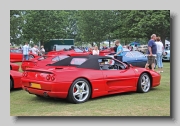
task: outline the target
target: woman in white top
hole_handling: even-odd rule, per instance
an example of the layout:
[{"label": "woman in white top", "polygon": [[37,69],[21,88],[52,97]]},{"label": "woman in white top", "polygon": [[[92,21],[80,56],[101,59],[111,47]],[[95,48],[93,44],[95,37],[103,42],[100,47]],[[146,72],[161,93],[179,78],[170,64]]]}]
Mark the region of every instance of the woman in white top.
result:
[{"label": "woman in white top", "polygon": [[155,42],[157,46],[157,59],[158,71],[159,73],[164,71],[162,69],[163,67],[162,59],[164,48],[163,44],[160,40],[162,39],[160,37],[156,37],[156,42]]},{"label": "woman in white top", "polygon": [[93,55],[99,55],[99,51],[97,46],[95,46],[93,51]]}]

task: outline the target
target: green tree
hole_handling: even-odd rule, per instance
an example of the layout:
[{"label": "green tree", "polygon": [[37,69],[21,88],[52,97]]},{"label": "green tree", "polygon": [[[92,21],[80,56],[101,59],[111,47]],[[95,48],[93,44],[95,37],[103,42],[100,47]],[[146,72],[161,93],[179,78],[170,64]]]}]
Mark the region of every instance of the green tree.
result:
[{"label": "green tree", "polygon": [[84,10],[82,11],[78,11],[78,29],[80,30],[81,34],[80,36],[83,37],[82,40],[82,41],[89,42],[96,42],[99,48],[101,42],[105,40],[110,38],[111,33],[113,25],[113,11],[105,10]]},{"label": "green tree", "polygon": [[22,11],[18,10],[10,10],[10,42],[13,42],[15,44],[20,44],[22,41],[21,42],[22,38],[22,32],[23,18],[22,19],[23,14]]},{"label": "green tree", "polygon": [[31,11],[26,11],[25,22],[25,24],[23,28],[23,34],[24,38],[29,39],[27,40],[32,40],[34,43],[41,42],[42,45],[44,45],[44,43],[49,41],[51,39],[65,39],[67,35],[68,31],[67,32],[68,20],[68,12],[55,10],[29,10]]}]

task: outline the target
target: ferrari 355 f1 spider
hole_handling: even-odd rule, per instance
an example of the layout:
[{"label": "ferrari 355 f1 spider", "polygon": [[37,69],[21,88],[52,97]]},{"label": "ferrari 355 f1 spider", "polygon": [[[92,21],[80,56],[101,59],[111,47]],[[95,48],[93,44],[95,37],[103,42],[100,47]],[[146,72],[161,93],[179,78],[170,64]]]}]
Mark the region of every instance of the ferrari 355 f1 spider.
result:
[{"label": "ferrari 355 f1 spider", "polygon": [[86,102],[89,98],[93,98],[101,96],[119,93],[126,92],[139,92],[146,93],[152,88],[160,85],[161,75],[155,71],[143,68],[137,67],[132,66],[127,63],[124,63],[110,57],[102,56],[88,55],[90,56],[77,56],[69,57],[57,62],[43,68],[28,68],[24,71],[22,79],[22,85],[23,89],[31,94],[35,94],[37,96],[51,97],[58,98],[67,98],[70,102],[75,103],[81,103]]}]

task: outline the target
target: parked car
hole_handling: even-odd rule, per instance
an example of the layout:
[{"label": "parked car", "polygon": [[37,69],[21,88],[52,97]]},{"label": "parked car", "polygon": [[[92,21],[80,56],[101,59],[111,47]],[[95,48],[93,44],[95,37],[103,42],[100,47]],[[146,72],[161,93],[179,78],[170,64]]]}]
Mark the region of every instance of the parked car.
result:
[{"label": "parked car", "polygon": [[18,65],[14,63],[10,63],[10,70],[20,71],[19,70],[19,65]]},{"label": "parked car", "polygon": [[[138,51],[128,51],[124,50],[122,54],[122,61],[126,63],[131,64],[133,66],[140,67],[144,68],[147,62],[147,56],[142,53]],[[114,58],[114,54],[116,53],[111,53],[107,55],[105,55],[113,58]],[[156,67],[157,62],[155,59],[155,69]],[[151,65],[150,68],[151,70]]]},{"label": "parked car", "polygon": [[75,49],[65,49],[58,51],[51,51],[46,54],[49,55],[58,55],[59,54],[71,56],[82,56],[91,55],[91,52],[89,52],[83,51],[77,48],[73,48]]},{"label": "parked car", "polygon": [[40,56],[36,58],[30,60],[24,61],[22,62],[21,67],[23,71],[27,68],[32,68],[36,66],[39,67],[43,67],[47,65],[47,64],[51,64],[58,61],[68,57],[70,56],[64,55],[46,55],[44,56]]},{"label": "parked car", "polygon": [[169,46],[167,47],[166,47],[164,51],[166,55],[165,54],[162,58],[163,61],[170,61],[170,46]]},{"label": "parked car", "polygon": [[89,98],[93,98],[108,95],[120,93],[125,92],[136,92],[146,93],[152,88],[160,85],[161,75],[155,71],[143,68],[138,67],[134,67],[126,63],[126,64],[119,61],[110,57],[94,55],[87,56],[77,56],[69,57],[45,67],[41,68],[36,67],[32,68],[28,68],[24,71],[22,79],[22,86],[24,90],[31,94],[33,94],[39,97],[42,96],[46,97],[61,98],[68,98],[69,102],[76,103],[81,103],[86,102]]},{"label": "parked car", "polygon": [[[114,47],[111,47],[111,48],[103,50],[100,51],[99,55],[102,56],[107,56],[105,55],[116,53],[114,51]],[[125,48],[123,48],[123,51],[131,51],[129,49]]]},{"label": "parked car", "polygon": [[10,90],[14,89],[15,88],[22,88],[21,77],[22,77],[22,73],[18,72],[19,71],[10,70]]},{"label": "parked car", "polygon": [[140,45],[137,50],[140,52],[141,52],[145,54],[147,51],[148,50],[148,46],[146,45]]},{"label": "parked car", "polygon": [[[22,50],[16,49],[12,49],[14,48],[10,49],[10,62],[22,62],[23,57],[23,53]],[[39,55],[36,55],[30,52],[29,55],[29,59],[32,59],[38,56]]]}]

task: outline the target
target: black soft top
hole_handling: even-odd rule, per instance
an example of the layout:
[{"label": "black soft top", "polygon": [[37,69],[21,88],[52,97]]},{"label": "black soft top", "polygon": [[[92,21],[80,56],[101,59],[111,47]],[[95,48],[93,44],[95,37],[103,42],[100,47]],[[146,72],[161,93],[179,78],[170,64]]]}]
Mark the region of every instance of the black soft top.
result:
[{"label": "black soft top", "polygon": [[[93,55],[89,55],[87,56],[75,56],[69,57],[54,63],[49,65],[50,66],[77,66],[77,68],[83,68],[92,69],[99,70],[100,68],[98,59],[113,59],[110,57],[105,56]],[[70,64],[72,59],[74,58],[86,58],[87,60],[83,63],[80,65],[74,65]]]}]

